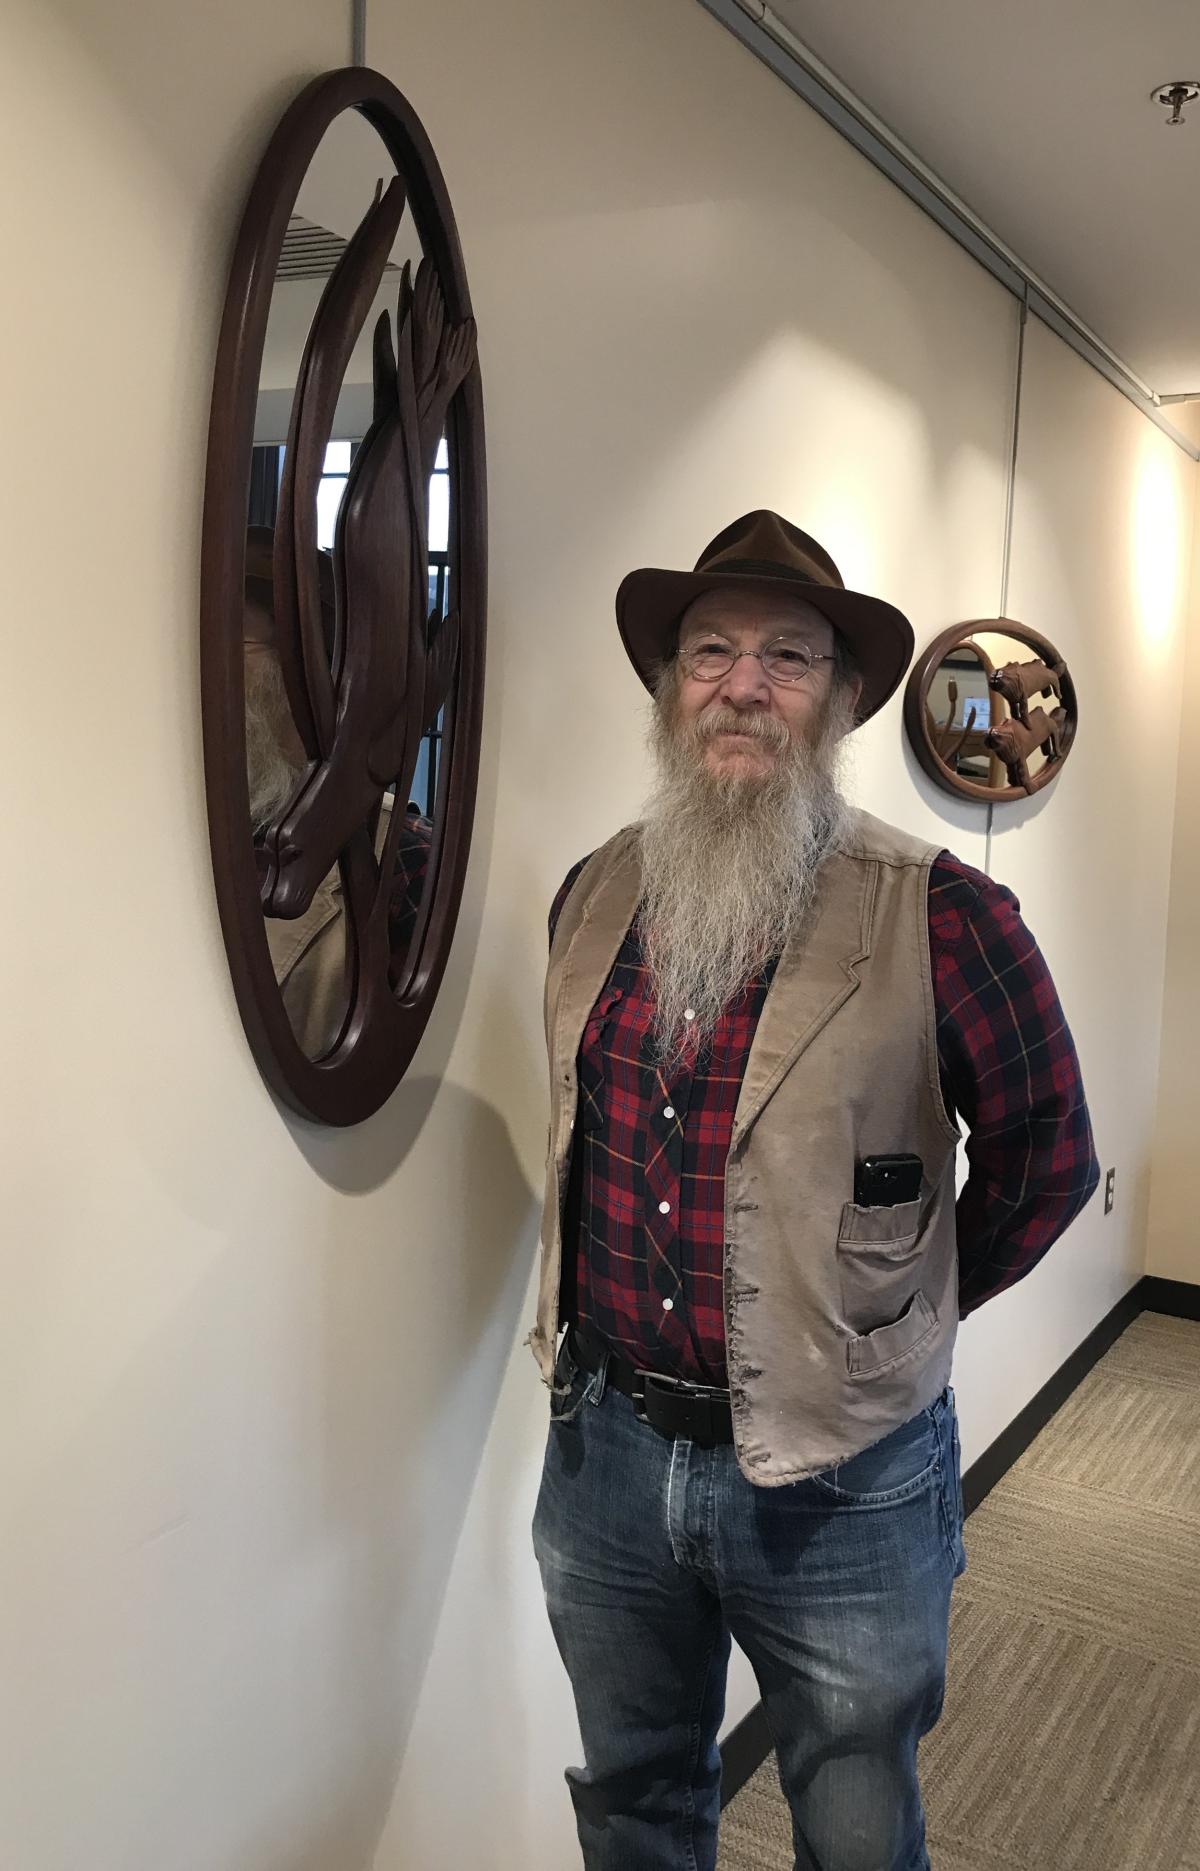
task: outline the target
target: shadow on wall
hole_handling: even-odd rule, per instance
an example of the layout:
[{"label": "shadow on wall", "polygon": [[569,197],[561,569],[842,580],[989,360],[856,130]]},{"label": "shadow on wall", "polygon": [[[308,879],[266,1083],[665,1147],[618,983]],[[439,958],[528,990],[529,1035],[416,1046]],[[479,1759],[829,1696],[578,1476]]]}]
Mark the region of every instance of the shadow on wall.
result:
[{"label": "shadow on wall", "polygon": [[[362,1123],[343,1129],[310,1124],[275,1100],[296,1145],[312,1169],[332,1189],[346,1195],[364,1195],[383,1187],[398,1172],[420,1137],[445,1082],[436,1074],[405,1078],[382,1108]],[[439,1068],[445,1064],[439,1055]]]},{"label": "shadow on wall", "polygon": [[[287,1817],[293,1840],[282,1854],[279,1841],[243,1862],[284,1871],[325,1871],[369,1865],[382,1829],[423,1681],[458,1539],[525,1301],[541,1206],[518,1161],[507,1124],[494,1106],[446,1081],[406,1080],[375,1123],[340,1138],[305,1139],[306,1153],[327,1180],[350,1195],[375,1186],[394,1131],[409,1146],[437,1106],[432,1128],[459,1140],[454,1158],[439,1150],[453,1226],[432,1243],[407,1223],[399,1184],[394,1238],[363,1243],[353,1239],[353,1202],[334,1207],[341,1236],[325,1256],[320,1315],[323,1344],[323,1393],[311,1400],[320,1445],[313,1462],[312,1535],[314,1564],[336,1568],[341,1584],[325,1601],[340,1602],[340,1620],[328,1649],[328,1700],[345,1713],[335,1745],[341,1769],[313,1794],[302,1837],[294,1836],[300,1809],[294,1804]],[[330,1811],[330,1786],[337,1788],[337,1809]]]}]

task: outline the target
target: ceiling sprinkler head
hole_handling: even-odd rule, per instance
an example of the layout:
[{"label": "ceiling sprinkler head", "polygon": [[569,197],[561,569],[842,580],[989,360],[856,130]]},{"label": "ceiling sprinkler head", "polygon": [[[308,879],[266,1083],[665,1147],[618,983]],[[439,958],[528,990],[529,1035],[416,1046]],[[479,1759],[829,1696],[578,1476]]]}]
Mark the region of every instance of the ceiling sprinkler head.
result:
[{"label": "ceiling sprinkler head", "polygon": [[1167,120],[1168,128],[1185,122],[1182,112],[1183,105],[1200,98],[1200,84],[1194,81],[1176,81],[1158,88],[1151,94],[1154,101],[1170,110],[1171,114]]}]

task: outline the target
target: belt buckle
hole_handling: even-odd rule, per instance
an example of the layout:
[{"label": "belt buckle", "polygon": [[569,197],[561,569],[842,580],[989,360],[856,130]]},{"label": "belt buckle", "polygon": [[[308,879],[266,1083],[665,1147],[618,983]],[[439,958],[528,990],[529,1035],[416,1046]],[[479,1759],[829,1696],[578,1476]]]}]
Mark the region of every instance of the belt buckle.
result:
[{"label": "belt buckle", "polygon": [[696,1387],[687,1385],[684,1380],[657,1373],[634,1368],[632,1398],[637,1419],[651,1427],[656,1427],[646,1413],[647,1391],[654,1392],[665,1390],[678,1391]]},{"label": "belt buckle", "polygon": [[[675,1432],[661,1427],[647,1412],[647,1401],[655,1394],[669,1393],[704,1402],[729,1402],[729,1392],[719,1387],[701,1385],[663,1374],[636,1369],[634,1373],[632,1398],[637,1419],[661,1434],[674,1436]],[[700,1432],[687,1438],[702,1446],[712,1446],[711,1439]]]}]

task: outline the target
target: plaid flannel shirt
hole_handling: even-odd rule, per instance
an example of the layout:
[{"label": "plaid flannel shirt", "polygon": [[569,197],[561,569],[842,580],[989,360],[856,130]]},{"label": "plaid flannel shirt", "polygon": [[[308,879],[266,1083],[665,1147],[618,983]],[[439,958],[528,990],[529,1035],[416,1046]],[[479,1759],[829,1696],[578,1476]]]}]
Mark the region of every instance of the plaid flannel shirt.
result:
[{"label": "plaid flannel shirt", "polygon": [[[724,1170],[738,1097],[756,1026],[775,969],[770,964],[723,1012],[709,1048],[666,1079],[647,1057],[653,1010],[636,917],[585,1028],[578,1061],[580,1093],[563,1271],[563,1317],[592,1328],[619,1355],[641,1367],[710,1385],[726,1383],[723,1308]],[[969,1175],[956,1204],[960,1315],[964,1316],[1029,1273],[1091,1196],[1100,1178],[1077,1055],[1052,979],[1012,892],[943,851],[930,868],[929,923],[941,1085],[947,1109],[966,1124]],[[568,873],[549,914],[551,941],[562,905],[585,860]]]}]

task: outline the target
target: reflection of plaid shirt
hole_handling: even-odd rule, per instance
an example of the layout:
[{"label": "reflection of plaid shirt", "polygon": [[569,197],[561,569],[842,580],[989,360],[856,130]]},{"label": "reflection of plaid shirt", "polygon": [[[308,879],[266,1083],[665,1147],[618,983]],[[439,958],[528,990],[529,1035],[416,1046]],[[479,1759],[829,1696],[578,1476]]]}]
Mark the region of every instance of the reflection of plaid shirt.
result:
[{"label": "reflection of plaid shirt", "polygon": [[[723,1260],[724,1172],[738,1093],[774,965],[727,1007],[697,1069],[677,1069],[667,1081],[642,1058],[653,1013],[635,920],[585,1028],[578,1061],[580,1092],[571,1214],[578,1226],[573,1281],[569,1243],[564,1243],[563,1317],[586,1324],[628,1361],[668,1374],[724,1386]],[[969,1177],[956,1206],[961,1316],[1028,1274],[1092,1194],[1100,1178],[1076,1053],[1050,974],[1009,890],[943,851],[930,869],[929,914],[941,1082],[947,1108],[967,1125]],[[579,869],[570,871],[550,912],[550,935]]]},{"label": "reflection of plaid shirt", "polygon": [[410,803],[397,840],[396,871],[389,908],[389,938],[393,961],[391,972],[394,986],[405,959],[414,930],[424,888],[433,829],[432,822],[419,814],[416,807]]}]

